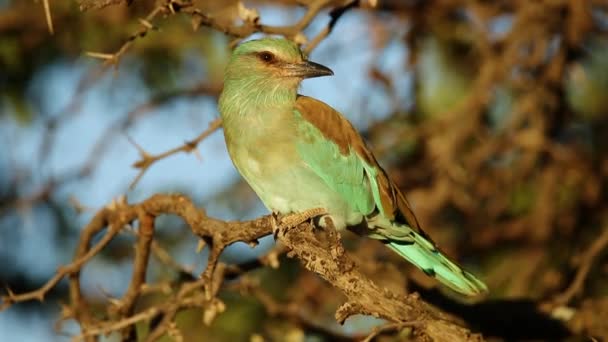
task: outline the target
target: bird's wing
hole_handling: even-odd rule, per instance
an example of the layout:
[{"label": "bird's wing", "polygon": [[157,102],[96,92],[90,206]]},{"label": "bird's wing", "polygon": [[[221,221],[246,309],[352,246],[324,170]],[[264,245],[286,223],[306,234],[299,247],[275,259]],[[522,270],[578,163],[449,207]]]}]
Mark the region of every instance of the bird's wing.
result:
[{"label": "bird's wing", "polygon": [[299,133],[303,138],[298,145],[298,151],[307,164],[336,191],[347,200],[356,202],[356,207],[363,215],[369,215],[377,209],[381,215],[387,219],[405,224],[425,237],[411,208],[405,197],[388,177],[351,123],[338,112],[323,102],[304,96],[298,96],[296,103],[294,113],[302,121],[298,123]]},{"label": "bird's wing", "polygon": [[449,259],[421,229],[414,214],[405,198],[379,165],[359,134],[342,115],[327,105],[311,98],[301,96],[296,100],[295,115],[302,120],[298,122],[299,143],[297,149],[304,161],[333,189],[350,203],[356,202],[355,208],[368,217],[368,236],[381,239],[393,250],[422,270],[428,275],[434,277],[457,292],[472,296],[487,292],[487,285]]}]

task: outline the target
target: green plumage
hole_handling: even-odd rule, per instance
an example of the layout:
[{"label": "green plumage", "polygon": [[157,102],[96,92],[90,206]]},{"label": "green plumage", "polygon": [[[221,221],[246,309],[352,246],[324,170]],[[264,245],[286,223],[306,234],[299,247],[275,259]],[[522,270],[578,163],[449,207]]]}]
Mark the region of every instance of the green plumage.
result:
[{"label": "green plumage", "polygon": [[303,138],[296,141],[296,150],[302,159],[329,187],[333,191],[337,192],[342,198],[349,199],[348,203],[353,211],[366,215],[372,213],[376,206],[366,179],[365,168],[360,158],[354,153],[342,155],[337,145],[328,141],[316,127],[305,120],[299,112],[295,109],[297,134]]},{"label": "green plumage", "polygon": [[436,249],[428,240],[417,233],[413,231],[413,243],[409,244],[404,244],[400,242],[392,242],[387,244],[387,246],[420,269],[428,275],[437,279],[444,284],[456,291],[463,294],[472,295],[487,291],[487,286],[473,275],[460,267]]},{"label": "green plumage", "polygon": [[444,256],[418,226],[406,200],[388,178],[351,124],[340,114],[322,102],[306,97],[297,95],[297,87],[304,78],[328,75],[332,72],[323,66],[307,61],[295,44],[283,39],[264,39],[244,43],[235,50],[226,71],[225,84],[219,103],[229,153],[236,167],[269,209],[274,212],[285,214],[301,212],[315,208],[323,208],[331,218],[336,228],[363,227],[364,234],[383,241],[389,247],[422,270],[456,291],[468,295],[476,295],[488,290],[483,283]]}]

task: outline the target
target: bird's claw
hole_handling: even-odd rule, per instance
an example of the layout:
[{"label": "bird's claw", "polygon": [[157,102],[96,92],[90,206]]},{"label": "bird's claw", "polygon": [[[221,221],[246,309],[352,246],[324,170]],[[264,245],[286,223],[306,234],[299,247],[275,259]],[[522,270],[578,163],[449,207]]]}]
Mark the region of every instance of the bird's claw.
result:
[{"label": "bird's claw", "polygon": [[313,208],[302,212],[281,216],[277,213],[272,212],[271,219],[271,224],[275,241],[279,235],[284,236],[289,229],[297,226],[318,216],[327,214],[326,210],[322,208]]},{"label": "bird's claw", "polygon": [[272,212],[271,217],[271,226],[273,234],[274,240],[276,241],[278,237],[279,232],[281,227],[280,222],[280,214],[276,212]]}]

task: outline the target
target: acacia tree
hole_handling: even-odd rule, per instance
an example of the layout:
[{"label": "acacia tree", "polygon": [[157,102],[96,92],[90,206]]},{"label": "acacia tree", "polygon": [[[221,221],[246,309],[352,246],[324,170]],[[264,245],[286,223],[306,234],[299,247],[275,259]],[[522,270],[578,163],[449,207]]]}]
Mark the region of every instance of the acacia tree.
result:
[{"label": "acacia tree", "polygon": [[[408,90],[401,88],[393,75],[376,66],[369,69],[370,83],[394,100],[392,115],[371,125],[365,134],[391,174],[409,196],[422,223],[450,254],[476,261],[491,290],[491,298],[467,305],[434,288],[428,279],[383,251],[377,242],[358,240],[283,217],[293,228],[276,235],[277,247],[255,260],[237,263],[219,260],[224,248],[238,241],[253,245],[272,232],[269,215],[248,221],[224,221],[212,217],[185,195],[158,194],[132,204],[121,196],[95,212],[80,233],[73,259],[38,289],[29,292],[9,290],[2,298],[2,309],[30,300],[43,300],[68,279],[60,320],[74,319],[81,328],[75,340],[92,340],[113,332],[124,340],[197,339],[222,325],[222,316],[238,315],[236,330],[252,332],[251,339],[282,339],[288,336],[316,335],[329,340],[370,340],[386,335],[417,340],[480,340],[484,337],[552,339],[578,334],[607,338],[601,323],[607,319],[601,258],[608,240],[605,216],[607,205],[605,191],[608,160],[604,147],[608,103],[601,95],[608,85],[606,22],[607,3],[598,0],[545,2],[305,0],[244,3],[240,1],[162,1],[81,0],[79,14],[72,3],[10,4],[0,17],[0,32],[6,37],[2,64],[9,71],[3,98],[20,117],[27,117],[25,89],[46,56],[85,54],[99,61],[81,80],[75,94],[61,114],[46,118],[41,157],[50,154],[55,129],[77,116],[85,93],[106,74],[137,55],[149,70],[174,69],[181,51],[196,41],[211,39],[201,32],[223,32],[230,47],[255,33],[276,34],[295,41],[309,54],[334,31],[346,14],[358,11],[372,18],[372,24],[362,27],[372,38],[379,57],[395,38],[410,50],[403,64],[413,72],[415,86]],[[183,97],[217,96],[221,87],[221,68],[214,66],[205,79],[191,87],[167,87],[167,73],[149,72],[147,82],[157,85],[151,98],[128,112],[102,134],[91,155],[78,170],[49,178],[37,189],[23,194],[24,182],[16,181],[2,199],[4,212],[53,201],[53,193],[75,180],[92,176],[106,143],[154,108]],[[82,270],[124,235],[134,236],[130,280],[121,297],[94,301],[83,293]],[[157,229],[162,215],[179,216],[203,248],[208,248],[207,265],[199,274],[175,261]],[[179,153],[196,153],[198,145],[222,126],[214,119],[206,130],[182,145],[154,155],[132,141],[139,154],[133,186],[160,161]],[[332,309],[339,324],[357,313],[382,318],[386,323],[364,335],[347,334],[324,319]],[[303,7],[302,15],[286,26],[267,25],[257,6]],[[289,321],[286,327],[245,327],[253,315],[236,310],[240,305],[234,298],[254,300],[269,322]],[[288,258],[295,258],[308,270],[288,279],[270,270],[298,268]],[[172,276],[151,276],[152,259],[159,260]],[[179,321],[188,312],[208,328]],[[310,31],[314,20],[325,20],[320,30]],[[72,43],[80,37],[99,37],[79,44]],[[405,91],[411,104],[398,101]],[[68,24],[83,30],[66,30]]]}]

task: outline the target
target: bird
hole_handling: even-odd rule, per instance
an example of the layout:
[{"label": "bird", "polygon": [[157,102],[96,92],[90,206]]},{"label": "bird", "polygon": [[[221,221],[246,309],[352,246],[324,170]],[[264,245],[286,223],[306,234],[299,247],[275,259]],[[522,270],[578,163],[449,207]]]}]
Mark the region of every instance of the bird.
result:
[{"label": "bird", "polygon": [[[323,102],[297,93],[303,79],[334,75],[328,67],[308,60],[297,44],[285,38],[267,37],[241,43],[232,52],[224,73],[224,84],[218,103],[228,153],[235,167],[269,210],[273,213],[282,215],[314,213],[324,213],[321,217],[331,219],[332,226],[337,230],[350,229],[382,242],[391,249],[424,272],[458,293],[467,296],[477,296],[488,291],[485,284],[447,257],[421,228],[406,198],[381,167],[361,136],[353,126],[342,114]],[[326,227],[327,220],[319,220],[319,226]]]}]

